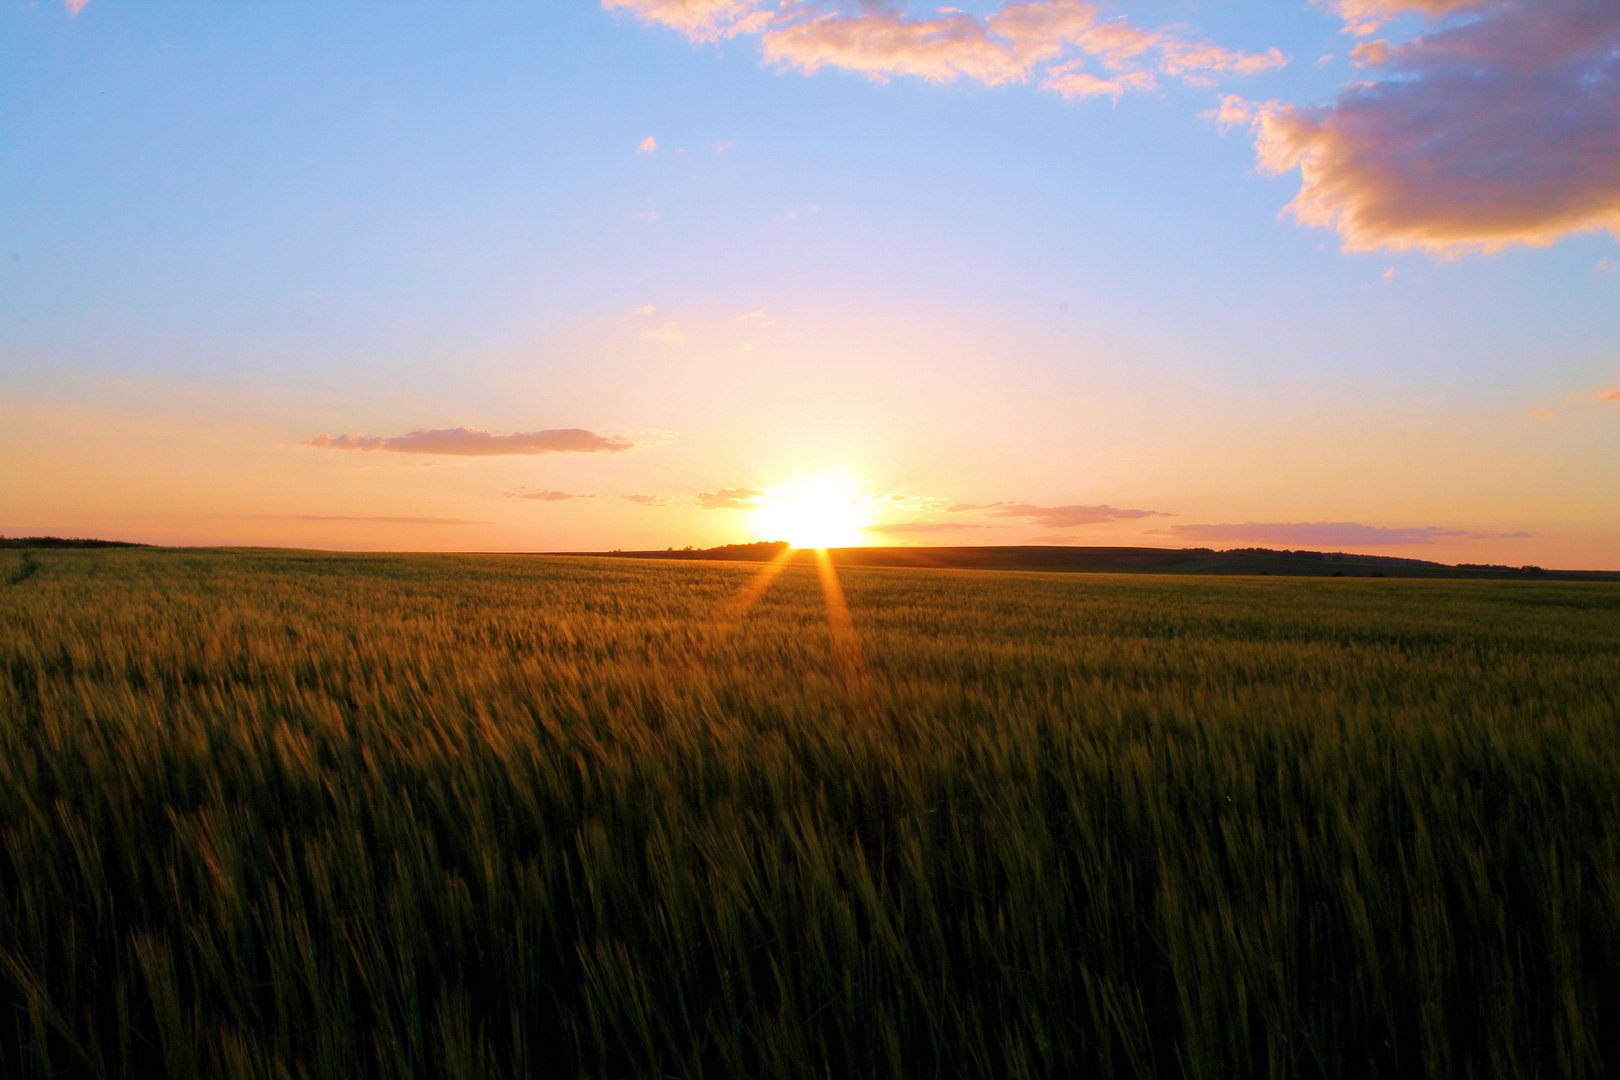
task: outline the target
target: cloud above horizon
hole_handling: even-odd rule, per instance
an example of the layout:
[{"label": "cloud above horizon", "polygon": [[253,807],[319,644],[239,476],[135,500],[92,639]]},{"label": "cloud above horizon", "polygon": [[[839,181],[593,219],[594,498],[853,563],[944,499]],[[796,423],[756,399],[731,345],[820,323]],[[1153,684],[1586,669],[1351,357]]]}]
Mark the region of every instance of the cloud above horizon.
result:
[{"label": "cloud above horizon", "polygon": [[994,503],[981,506],[958,504],[949,508],[950,512],[978,510],[987,511],[986,516],[994,518],[1019,518],[1051,528],[1068,528],[1116,521],[1175,516],[1158,511],[1116,508],[1108,505],[1073,505],[1045,507],[1032,504]]},{"label": "cloud above horizon", "polygon": [[745,510],[755,510],[760,508],[760,501],[768,494],[762,489],[739,488],[722,489],[713,493],[702,493],[697,496],[698,508],[708,510],[724,509]]},{"label": "cloud above horizon", "polygon": [[565,492],[554,490],[543,490],[535,491],[517,490],[504,493],[506,497],[527,500],[551,502],[566,501],[581,497]]},{"label": "cloud above horizon", "polygon": [[635,444],[620,436],[602,436],[584,429],[555,429],[498,435],[466,426],[447,429],[417,430],[393,437],[341,435],[334,437],[324,433],[301,444],[324,449],[457,456],[535,455],[557,453],[617,453],[633,449]]},{"label": "cloud above horizon", "polygon": [[941,83],[970,78],[989,86],[1036,81],[1041,87],[1068,98],[1113,95],[1158,87],[1160,77],[1177,78],[1194,85],[1210,86],[1220,77],[1251,75],[1285,65],[1286,59],[1276,47],[1256,55],[1183,39],[1168,30],[1146,30],[1119,18],[1101,20],[1098,6],[1078,0],[1029,0],[1007,4],[985,18],[953,8],[938,8],[933,16],[916,18],[885,4],[826,5],[770,0],[602,0],[603,8],[627,10],[640,19],[670,27],[697,44],[748,35],[759,37],[765,61],[812,75],[826,66],[854,71],[880,82],[896,76],[910,76]]},{"label": "cloud above horizon", "polygon": [[1608,231],[1620,240],[1620,4],[1613,0],[1339,0],[1325,4],[1347,22],[1347,30],[1366,39],[1390,19],[1414,13],[1428,20],[1421,33],[1404,43],[1365,39],[1352,50],[1352,59],[1376,76],[1350,85],[1329,105],[1301,107],[1272,101],[1260,105],[1229,96],[1215,115],[1223,124],[1252,123],[1261,168],[1276,174],[1298,169],[1303,183],[1286,210],[1304,225],[1337,229],[1346,251],[1423,250],[1444,255],[1496,252],[1513,245],[1547,246],[1572,233]]},{"label": "cloud above horizon", "polygon": [[1165,531],[1179,539],[1208,543],[1261,543],[1315,546],[1379,546],[1424,545],[1443,539],[1469,539],[1528,538],[1528,533],[1481,533],[1435,526],[1398,528],[1366,525],[1350,522],[1189,524],[1172,526]]},{"label": "cloud above horizon", "polygon": [[974,524],[946,522],[900,522],[871,524],[863,527],[863,531],[886,534],[920,534],[984,528],[987,526]]}]

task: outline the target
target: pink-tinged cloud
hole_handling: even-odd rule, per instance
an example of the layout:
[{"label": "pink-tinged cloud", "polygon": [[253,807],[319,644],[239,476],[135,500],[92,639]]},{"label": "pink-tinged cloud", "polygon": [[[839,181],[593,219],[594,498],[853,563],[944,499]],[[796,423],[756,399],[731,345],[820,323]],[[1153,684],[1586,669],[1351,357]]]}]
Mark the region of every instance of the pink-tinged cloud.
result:
[{"label": "pink-tinged cloud", "polygon": [[1612,402],[1620,402],[1620,388],[1616,388],[1610,390],[1601,392],[1596,395],[1598,400]]},{"label": "pink-tinged cloud", "polygon": [[699,509],[711,510],[718,509],[751,510],[759,509],[760,501],[767,494],[763,490],[742,488],[723,489],[714,493],[702,493],[697,496]]},{"label": "pink-tinged cloud", "polygon": [[904,522],[900,523],[881,523],[864,526],[864,531],[885,534],[912,534],[935,533],[968,529],[984,528],[985,526],[962,523],[942,522]]},{"label": "pink-tinged cloud", "polygon": [[[1460,3],[1381,2],[1339,5],[1364,33],[1372,13],[1415,11],[1446,19],[1406,44],[1369,43],[1355,51],[1358,61],[1383,73],[1380,79],[1352,84],[1330,105],[1306,108],[1274,102],[1250,107],[1261,166],[1275,174],[1299,168],[1303,185],[1287,210],[1305,225],[1336,228],[1347,251],[1420,249],[1450,255],[1473,251],[1491,253],[1513,245],[1546,246],[1571,233],[1607,230],[1620,238],[1620,3],[1615,0],[1500,0]],[[1234,118],[1244,107],[1234,102],[1224,112]]]},{"label": "pink-tinged cloud", "polygon": [[635,444],[619,436],[606,437],[584,429],[558,429],[500,435],[466,427],[448,429],[418,430],[392,437],[342,435],[334,437],[323,433],[303,444],[324,449],[460,456],[535,455],[557,453],[617,453],[633,449]]},{"label": "pink-tinged cloud", "polygon": [[1333,11],[1346,21],[1349,32],[1363,35],[1375,32],[1387,21],[1409,13],[1418,13],[1433,19],[1441,18],[1453,12],[1482,6],[1489,0],[1317,0],[1320,5]]},{"label": "pink-tinged cloud", "polygon": [[743,33],[756,32],[771,20],[771,14],[759,0],[602,0],[605,10],[623,9],[643,19],[667,25],[696,41],[713,41]]},{"label": "pink-tinged cloud", "polygon": [[659,506],[668,505],[672,500],[662,496],[646,494],[629,494],[619,496],[622,500],[643,506]]},{"label": "pink-tinged cloud", "polygon": [[551,502],[567,501],[580,497],[569,493],[555,490],[525,491],[519,490],[505,492],[505,497],[525,500]]},{"label": "pink-tinged cloud", "polygon": [[1473,539],[1526,538],[1528,533],[1488,534],[1435,526],[1398,528],[1366,525],[1351,522],[1265,523],[1248,522],[1241,524],[1193,524],[1172,526],[1167,531],[1178,539],[1203,543],[1251,543],[1291,545],[1316,547],[1426,545],[1442,539]]},{"label": "pink-tinged cloud", "polygon": [[988,512],[987,516],[994,518],[1021,518],[1051,528],[1066,528],[1114,521],[1173,516],[1169,514],[1155,511],[1117,508],[1107,505],[1073,505],[1046,507],[1030,504],[1004,504]]},{"label": "pink-tinged cloud", "polygon": [[985,18],[947,7],[930,17],[912,18],[886,4],[865,3],[854,13],[819,4],[787,3],[772,8],[759,0],[602,0],[605,8],[630,10],[644,20],[670,26],[698,43],[746,33],[759,35],[766,61],[812,74],[828,66],[858,72],[879,82],[906,75],[938,83],[968,78],[991,86],[1032,81],[1067,97],[1113,95],[1156,86],[1159,74],[1206,86],[1216,77],[1252,75],[1287,62],[1277,49],[1253,55],[1181,39],[1166,31],[1145,30],[1121,20],[1098,21],[1098,6],[1078,0],[1032,0],[1009,4]]},{"label": "pink-tinged cloud", "polygon": [[64,0],[65,6],[71,16],[75,16],[81,12],[88,2],[88,0]]},{"label": "pink-tinged cloud", "polygon": [[768,32],[762,41],[766,60],[814,73],[827,65],[861,72],[880,81],[896,75],[908,75],[943,83],[964,76],[992,85],[1025,79],[1028,69],[1008,43],[993,41],[984,23],[966,13],[913,21],[890,13],[852,16],[833,15]]}]

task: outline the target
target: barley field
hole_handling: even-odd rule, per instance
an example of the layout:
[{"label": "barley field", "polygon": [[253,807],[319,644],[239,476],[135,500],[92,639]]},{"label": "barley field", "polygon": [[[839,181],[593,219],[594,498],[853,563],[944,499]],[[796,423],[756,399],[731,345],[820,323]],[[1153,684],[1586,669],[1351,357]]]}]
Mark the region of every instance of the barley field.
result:
[{"label": "barley field", "polygon": [[0,1074],[9,1077],[477,1078],[959,1078],[1606,1077],[1620,1072],[1620,586],[1582,583],[1056,575],[865,568],[839,572],[848,619],[831,618],[815,566],[791,565],[743,612],[758,565],[542,557],[346,555],[269,551],[0,551]]}]

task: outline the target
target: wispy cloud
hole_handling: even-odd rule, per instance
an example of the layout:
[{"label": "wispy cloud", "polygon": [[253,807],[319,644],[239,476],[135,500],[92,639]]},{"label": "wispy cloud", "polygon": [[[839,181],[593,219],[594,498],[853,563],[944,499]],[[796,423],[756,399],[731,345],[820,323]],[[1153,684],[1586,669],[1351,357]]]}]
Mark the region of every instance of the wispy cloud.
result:
[{"label": "wispy cloud", "polygon": [[656,328],[645,332],[646,336],[650,338],[672,344],[682,344],[686,341],[686,337],[676,324],[671,321]]},{"label": "wispy cloud", "polygon": [[524,500],[551,502],[567,501],[580,497],[569,493],[555,490],[542,490],[536,491],[517,490],[504,492],[506,497]]},{"label": "wispy cloud", "polygon": [[991,86],[1034,81],[1066,97],[1113,96],[1157,86],[1159,77],[1171,77],[1207,86],[1219,77],[1248,75],[1284,65],[1286,58],[1275,48],[1259,54],[1244,53],[1201,42],[1186,41],[1170,31],[1143,29],[1121,19],[1101,20],[1097,5],[1074,0],[1032,0],[1008,4],[985,18],[951,8],[941,8],[932,17],[914,18],[885,4],[862,3],[852,11],[813,3],[775,3],[771,0],[602,0],[604,8],[628,10],[642,19],[671,27],[697,43],[758,34],[766,61],[810,74],[828,66],[859,72],[877,81],[905,75],[939,83],[968,78]]},{"label": "wispy cloud", "polygon": [[720,509],[751,510],[759,509],[761,500],[766,496],[765,490],[744,488],[731,488],[712,493],[702,493],[697,496],[699,509],[712,510]]},{"label": "wispy cloud", "polygon": [[1376,77],[1349,85],[1330,105],[1309,107],[1228,99],[1218,115],[1225,124],[1246,119],[1255,126],[1260,164],[1273,173],[1300,169],[1302,187],[1287,209],[1304,225],[1336,228],[1347,251],[1424,249],[1436,253],[1496,252],[1512,245],[1548,246],[1569,233],[1607,230],[1620,238],[1620,4],[1613,0],[1333,0],[1329,4],[1359,36],[1374,33],[1385,20],[1410,12],[1430,17],[1426,31],[1400,45],[1382,39],[1363,41],[1351,56]]},{"label": "wispy cloud", "polygon": [[1292,523],[1192,524],[1172,526],[1166,531],[1178,539],[1203,543],[1252,543],[1294,545],[1314,547],[1425,545],[1444,539],[1475,539],[1526,538],[1528,533],[1483,533],[1437,526],[1417,527],[1390,527],[1365,525],[1351,522]]},{"label": "wispy cloud", "polygon": [[662,506],[670,504],[672,500],[666,497],[647,494],[629,494],[619,496],[622,500],[643,506]]},{"label": "wispy cloud", "polygon": [[393,437],[320,434],[303,445],[327,449],[458,456],[535,455],[557,453],[617,453],[633,449],[635,444],[620,436],[603,436],[584,429],[556,429],[500,435],[467,427],[447,429],[417,430]]},{"label": "wispy cloud", "polygon": [[1601,392],[1596,395],[1597,400],[1615,402],[1620,402],[1620,387]]},{"label": "wispy cloud", "polygon": [[1115,521],[1174,516],[1158,511],[1116,508],[1108,505],[1073,505],[1046,507],[1030,504],[1010,504],[1001,504],[988,511],[987,516],[994,518],[1020,518],[1051,528],[1067,528]]},{"label": "wispy cloud", "polygon": [[960,530],[984,528],[985,526],[973,524],[949,522],[901,522],[897,523],[881,523],[864,526],[864,531],[885,534],[914,534],[937,533]]},{"label": "wispy cloud", "polygon": [[64,0],[64,4],[70,15],[75,16],[81,12],[88,2],[88,0]]},{"label": "wispy cloud", "polygon": [[1375,33],[1386,22],[1407,13],[1420,13],[1432,19],[1442,17],[1451,12],[1479,4],[1482,0],[1317,0],[1318,5],[1333,11],[1346,21],[1348,31],[1360,35]]},{"label": "wispy cloud", "polygon": [[771,13],[765,10],[761,0],[603,0],[603,7],[609,9],[626,9],[646,20],[658,22],[671,27],[695,41],[712,41],[762,29],[771,20]]},{"label": "wispy cloud", "polygon": [[363,522],[420,525],[480,525],[489,523],[484,521],[426,516],[356,516],[334,515],[298,515],[294,520],[332,522]]}]

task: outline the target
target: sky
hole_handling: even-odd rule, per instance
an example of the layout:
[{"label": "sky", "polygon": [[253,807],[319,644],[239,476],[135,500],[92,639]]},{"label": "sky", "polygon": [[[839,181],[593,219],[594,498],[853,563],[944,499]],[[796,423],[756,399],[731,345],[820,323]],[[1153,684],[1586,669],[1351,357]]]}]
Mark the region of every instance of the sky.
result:
[{"label": "sky", "polygon": [[627,550],[787,539],[812,544],[1080,544],[1345,550],[1456,562],[1620,569],[1620,7],[1611,0],[1038,0],[936,5],[828,0],[598,0],[179,3],[157,0],[4,0],[0,12],[0,534],[86,535],[160,543],[397,550]]}]

